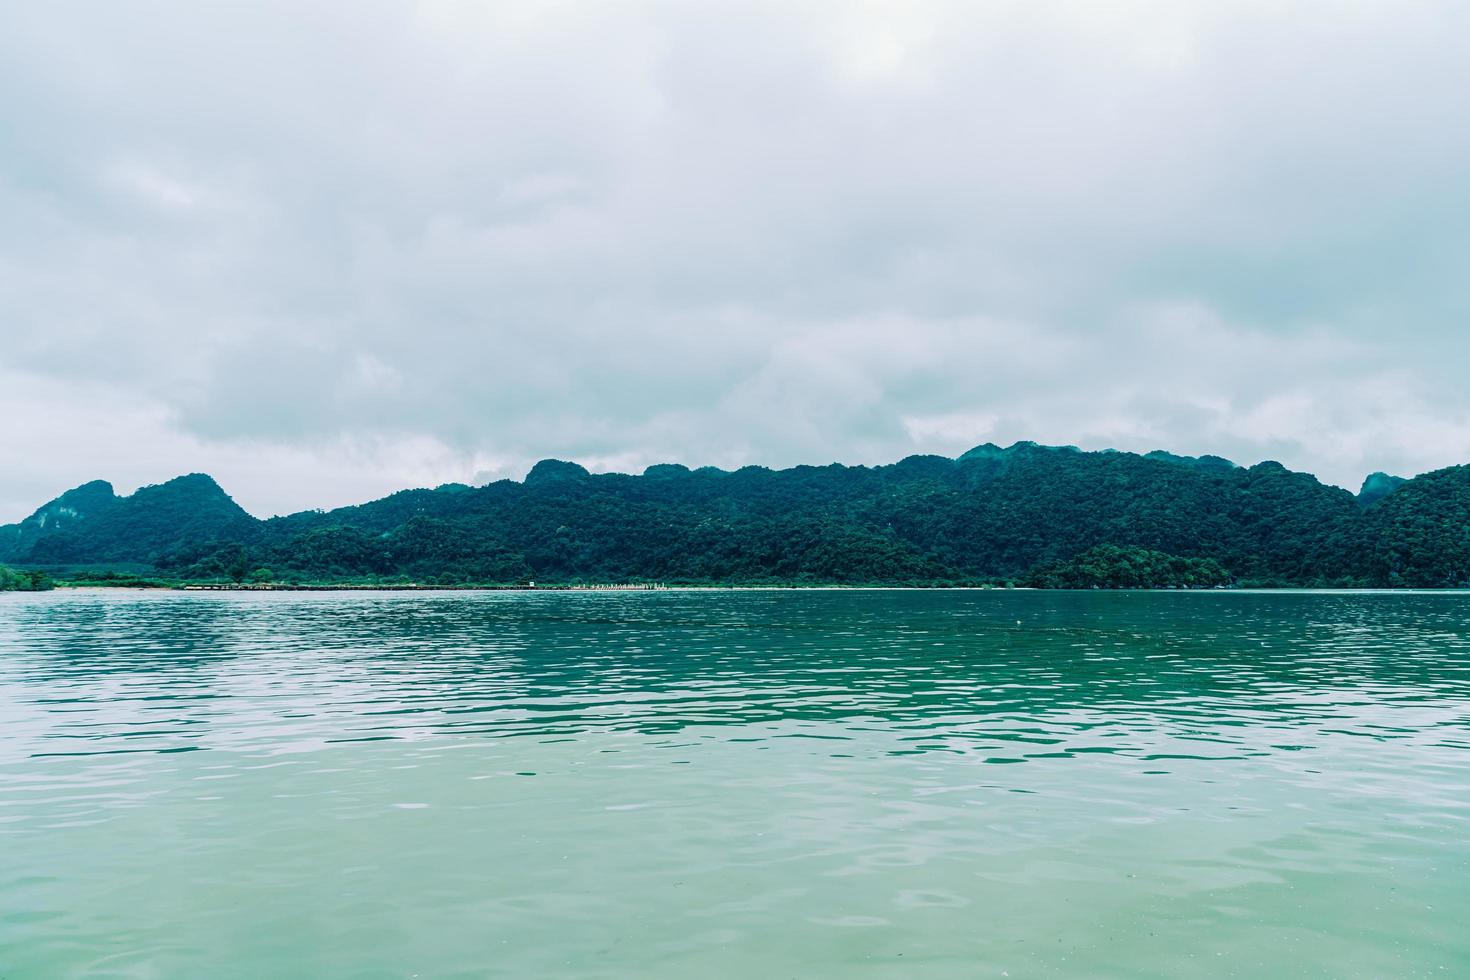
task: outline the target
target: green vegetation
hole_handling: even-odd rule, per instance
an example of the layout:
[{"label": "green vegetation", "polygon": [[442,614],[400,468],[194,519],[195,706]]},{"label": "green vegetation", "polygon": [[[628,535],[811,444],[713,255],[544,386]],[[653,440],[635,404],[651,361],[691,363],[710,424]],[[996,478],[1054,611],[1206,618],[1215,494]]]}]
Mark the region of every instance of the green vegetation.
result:
[{"label": "green vegetation", "polygon": [[52,589],[54,584],[50,577],[45,572],[16,570],[0,564],[0,591],[44,591]]},{"label": "green vegetation", "polygon": [[57,577],[63,584],[75,586],[97,586],[127,588],[170,588],[183,582],[161,578],[157,576],[111,570],[88,570],[82,569],[61,574]]},{"label": "green vegetation", "polygon": [[1423,588],[1470,587],[1470,466],[1460,466],[1430,473],[1405,483],[1375,505],[1370,512],[1372,549],[1369,573],[1371,580],[1387,585]]},{"label": "green vegetation", "polygon": [[660,464],[639,476],[589,473],[574,463],[544,460],[523,481],[405,491],[363,505],[257,521],[242,510],[208,477],[196,474],[119,498],[106,483],[87,484],[48,504],[22,523],[0,529],[0,560],[49,569],[126,568],[139,579],[226,583],[359,583],[444,585],[653,581],[694,584],[861,584],[932,585],[1028,582],[1047,586],[1110,587],[1131,582],[1167,588],[1222,584],[1320,586],[1458,586],[1470,581],[1470,466],[1403,480],[1376,474],[1359,497],[1268,461],[1245,469],[1217,457],[1082,451],[1020,443],[1008,448],[980,446],[957,459],[918,455],[888,466],[713,469]]},{"label": "green vegetation", "polygon": [[1182,558],[1140,548],[1122,548],[1111,545],[1102,545],[1066,561],[1049,563],[1026,576],[1023,585],[1039,588],[1088,589],[1175,589],[1218,588],[1232,584],[1231,576],[1214,560]]},{"label": "green vegetation", "polygon": [[1408,481],[1403,478],[1380,472],[1375,472],[1366,478],[1357,497],[1359,504],[1365,507],[1369,507],[1393,493]]},{"label": "green vegetation", "polygon": [[249,539],[261,524],[239,507],[209,476],[194,473],[157,486],[144,487],[129,497],[116,497],[110,484],[98,480],[77,488],[48,503],[19,524],[0,528],[0,560],[22,560],[29,564],[48,565],[136,563],[153,564],[163,555],[202,538]]}]

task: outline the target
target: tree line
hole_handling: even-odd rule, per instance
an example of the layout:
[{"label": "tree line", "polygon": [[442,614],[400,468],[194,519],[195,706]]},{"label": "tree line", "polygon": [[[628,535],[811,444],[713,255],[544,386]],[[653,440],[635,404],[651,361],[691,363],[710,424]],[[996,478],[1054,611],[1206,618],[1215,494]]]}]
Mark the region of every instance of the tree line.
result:
[{"label": "tree line", "polygon": [[1081,451],[1023,444],[980,447],[956,459],[918,455],[888,466],[700,469],[664,464],[639,475],[591,474],[577,464],[544,460],[524,480],[407,491],[362,505],[258,520],[243,512],[211,478],[197,474],[119,498],[104,484],[87,484],[85,500],[60,498],[30,523],[0,528],[0,561],[52,568],[129,563],[176,581],[408,581],[444,585],[653,581],[673,583],[930,585],[1000,583],[1085,586],[1130,582],[1153,586],[1241,585],[1450,587],[1470,584],[1470,467],[1454,467],[1407,481],[1377,480],[1364,499],[1272,462],[1242,468],[1219,458]]}]

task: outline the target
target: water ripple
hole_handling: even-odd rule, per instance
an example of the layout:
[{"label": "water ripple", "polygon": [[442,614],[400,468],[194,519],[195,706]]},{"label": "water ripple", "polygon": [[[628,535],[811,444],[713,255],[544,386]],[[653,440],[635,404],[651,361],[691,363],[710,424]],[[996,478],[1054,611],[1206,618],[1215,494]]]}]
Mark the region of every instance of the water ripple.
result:
[{"label": "water ripple", "polygon": [[527,594],[167,594],[78,591],[0,598],[0,971],[24,975],[479,975],[489,956],[509,975],[1050,975],[1210,976],[1217,955],[1241,975],[1396,975],[1470,973],[1463,919],[1470,898],[1470,598],[1463,595],[822,592]]}]

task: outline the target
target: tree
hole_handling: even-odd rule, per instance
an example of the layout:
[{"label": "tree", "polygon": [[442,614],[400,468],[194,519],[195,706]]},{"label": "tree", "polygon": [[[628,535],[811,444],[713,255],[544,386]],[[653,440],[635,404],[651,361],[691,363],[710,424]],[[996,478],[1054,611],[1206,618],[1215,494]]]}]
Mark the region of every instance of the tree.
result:
[{"label": "tree", "polygon": [[16,570],[0,564],[0,591],[46,591],[54,588],[54,583],[46,573],[37,571]]}]

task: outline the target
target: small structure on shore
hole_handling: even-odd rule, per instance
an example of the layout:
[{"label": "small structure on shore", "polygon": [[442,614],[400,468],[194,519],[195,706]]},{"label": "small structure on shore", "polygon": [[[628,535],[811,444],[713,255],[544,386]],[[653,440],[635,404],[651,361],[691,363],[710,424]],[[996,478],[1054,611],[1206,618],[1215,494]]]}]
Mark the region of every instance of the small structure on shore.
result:
[{"label": "small structure on shore", "polygon": [[622,583],[618,584],[585,584],[573,585],[568,588],[574,590],[615,591],[642,591],[661,590],[666,587],[661,583]]}]

